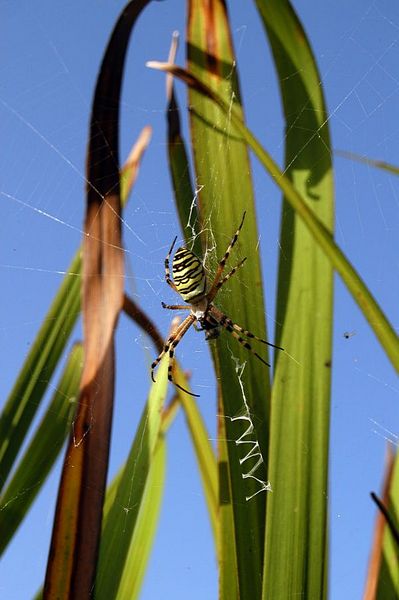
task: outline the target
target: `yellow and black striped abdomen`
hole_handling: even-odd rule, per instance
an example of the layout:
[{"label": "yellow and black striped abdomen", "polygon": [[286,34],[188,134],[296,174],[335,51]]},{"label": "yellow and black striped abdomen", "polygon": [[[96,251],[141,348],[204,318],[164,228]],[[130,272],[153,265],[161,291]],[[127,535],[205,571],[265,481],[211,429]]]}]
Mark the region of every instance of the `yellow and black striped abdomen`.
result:
[{"label": "yellow and black striped abdomen", "polygon": [[206,275],[202,263],[194,253],[185,248],[179,248],[176,252],[173,261],[172,268],[173,280],[179,293],[185,302],[190,303],[191,299],[205,294],[206,288]]}]

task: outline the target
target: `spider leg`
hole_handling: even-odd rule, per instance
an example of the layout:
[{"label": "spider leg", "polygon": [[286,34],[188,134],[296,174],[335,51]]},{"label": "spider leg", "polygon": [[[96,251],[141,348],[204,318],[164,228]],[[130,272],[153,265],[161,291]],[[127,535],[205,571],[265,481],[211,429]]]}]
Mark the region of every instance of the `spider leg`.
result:
[{"label": "spider leg", "polygon": [[223,272],[224,268],[229,256],[232,249],[237,241],[246,215],[246,211],[244,211],[243,216],[241,222],[228,247],[222,259],[220,260],[214,281],[208,295],[214,297],[214,292],[219,282]]},{"label": "spider leg", "polygon": [[273,344],[257,336],[248,330],[244,329],[239,325],[235,323],[228,317],[213,305],[210,305],[209,312],[217,319],[218,323],[227,329],[226,325],[239,332],[243,334],[249,338],[254,339],[274,348],[284,351],[285,350],[281,347]]},{"label": "spider leg", "polygon": [[190,309],[190,306],[188,305],[170,305],[166,304],[163,302],[161,302],[162,307],[166,309],[175,310],[186,310]]},{"label": "spider leg", "polygon": [[[173,373],[174,360],[174,347],[171,347],[169,351],[169,355],[168,376],[168,380],[178,388],[188,394],[194,397],[201,397],[198,395],[193,393],[186,389],[176,382],[174,381],[172,373]],[[176,344],[175,343],[176,346],[179,340],[175,340]],[[185,332],[181,335],[180,339],[182,338]],[[188,327],[187,329],[184,331],[187,331]]]},{"label": "spider leg", "polygon": [[158,356],[151,365],[151,379],[155,382],[154,376],[153,374],[154,370],[159,363],[163,357],[169,350],[171,346],[175,347],[179,342],[183,336],[186,331],[192,323],[194,318],[192,315],[189,315],[179,326],[175,332],[169,336],[169,337],[166,341],[162,350]]},{"label": "spider leg", "polygon": [[240,336],[232,327],[233,326],[228,325],[226,321],[222,322],[224,323],[220,323],[226,330],[230,332],[233,337],[237,339],[237,341],[253,354],[267,366],[270,367],[271,365],[260,356],[245,339]]},{"label": "spider leg", "polygon": [[173,281],[171,280],[170,275],[169,259],[172,252],[177,239],[177,235],[173,241],[169,251],[166,257],[164,262],[165,270],[165,278],[168,285],[178,293],[178,291]]},{"label": "spider leg", "polygon": [[178,388],[188,394],[195,397],[199,397],[200,396],[189,391],[174,381],[173,376],[174,356],[174,352],[175,348],[189,328],[195,320],[195,316],[191,315],[185,319],[181,325],[175,337],[170,346],[169,353],[168,378],[168,380]]},{"label": "spider leg", "polygon": [[[240,267],[245,263],[246,259],[246,257],[240,261],[228,274],[215,285],[213,285],[211,290],[210,291],[207,295],[208,301],[212,302],[219,290],[224,284],[229,279],[233,276]],[[211,294],[212,291],[212,296]]]},{"label": "spider leg", "polygon": [[198,395],[192,393],[185,389],[174,381],[172,376],[172,372],[174,361],[174,350],[196,318],[192,315],[190,315],[180,324],[175,333],[170,336],[166,342],[162,351],[152,364],[151,367],[151,378],[155,383],[154,374],[154,370],[166,353],[169,352],[168,379],[178,388],[192,396],[198,397]]}]

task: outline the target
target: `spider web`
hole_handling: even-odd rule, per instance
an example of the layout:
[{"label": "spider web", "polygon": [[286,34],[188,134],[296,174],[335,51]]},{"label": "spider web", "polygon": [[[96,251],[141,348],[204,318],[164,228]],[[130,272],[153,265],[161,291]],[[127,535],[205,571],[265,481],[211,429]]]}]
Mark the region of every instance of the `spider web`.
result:
[{"label": "spider web", "polygon": [[[5,399],[48,307],[81,240],[84,202],[86,134],[95,78],[104,47],[122,4],[100,7],[91,0],[82,5],[74,0],[61,7],[42,0],[33,11],[29,2],[3,3],[8,24],[1,43],[8,62],[2,65],[0,101],[3,147],[0,159],[2,249],[0,267],[3,279],[1,340],[3,346],[2,395]],[[330,494],[331,546],[331,597],[361,597],[375,511],[368,497],[370,490],[379,491],[387,439],[397,446],[399,431],[396,407],[399,389],[394,373],[370,330],[342,283],[337,279],[333,369]],[[399,9],[391,2],[379,0],[365,4],[359,0],[351,3],[294,3],[307,30],[317,58],[329,108],[333,147],[393,163],[397,155],[399,127],[396,122],[399,87]],[[166,162],[164,80],[143,66],[148,59],[166,57],[173,29],[184,31],[183,10],[177,0],[151,5],[141,18],[133,37],[123,96],[121,158],[125,158],[141,127],[150,123],[155,131],[133,194],[123,216],[127,263],[127,289],[166,334],[172,316],[159,306],[160,301],[175,302],[164,281],[163,261],[174,235],[179,234]],[[160,525],[142,597],[155,598],[161,586],[174,598],[187,597],[180,590],[196,590],[192,598],[216,597],[217,578],[213,558],[214,553],[203,497],[183,418],[179,415],[168,437],[169,469]],[[397,248],[399,207],[396,178],[370,167],[335,156],[335,178],[337,205],[336,239],[392,320],[397,313],[395,298],[399,292]],[[274,157],[282,164],[283,142],[279,95],[263,32],[254,8],[229,3],[248,126],[257,131]],[[35,592],[43,580],[60,467],[59,463],[2,561],[1,574],[3,597],[24,599]],[[146,336],[122,317],[118,333],[118,374],[110,475],[114,473],[125,456],[149,387],[138,388],[134,372],[144,372],[156,353]],[[280,194],[253,160],[254,183],[258,207],[261,252],[267,303],[269,338],[273,340],[274,288],[277,255]],[[178,357],[192,373],[192,384],[201,395],[198,402],[213,440],[215,436],[215,379],[203,336],[191,331],[178,348]],[[177,551],[173,557],[180,576],[172,582],[165,550],[172,538]],[[20,578],[21,554],[32,556]],[[209,229],[206,257],[213,255],[212,233]],[[82,337],[78,326],[73,339]],[[179,103],[186,106],[183,92]]]}]

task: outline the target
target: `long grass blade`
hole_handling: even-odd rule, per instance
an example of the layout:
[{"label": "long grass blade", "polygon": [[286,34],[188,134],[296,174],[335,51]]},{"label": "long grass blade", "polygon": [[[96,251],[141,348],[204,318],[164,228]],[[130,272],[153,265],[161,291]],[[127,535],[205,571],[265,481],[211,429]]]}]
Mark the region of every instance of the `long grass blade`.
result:
[{"label": "long grass blade", "polygon": [[[276,355],[275,376],[273,385],[268,473],[273,490],[267,504],[263,598],[270,600],[286,597],[304,596],[311,598],[326,598],[327,548],[328,448],[333,296],[333,272],[330,262],[289,203],[284,199],[281,222],[279,274],[276,323],[276,343],[283,346],[288,352]],[[334,224],[334,210],[331,153],[327,115],[320,78],[314,57],[305,33],[295,13],[288,2],[256,0],[268,36],[278,74],[285,116],[285,175],[317,218],[331,234]]]},{"label": "long grass blade", "polygon": [[94,583],[101,527],[102,512],[108,461],[114,390],[114,332],[123,301],[123,251],[121,243],[121,211],[119,173],[119,109],[123,67],[131,30],[146,1],[142,0],[128,4],[115,26],[103,60],[95,91],[90,130],[87,179],[88,183],[83,260],[83,287],[84,363],[77,414],[67,451],[60,485],[43,598],[89,597]]},{"label": "long grass blade", "polygon": [[[219,418],[225,420],[221,429],[227,431],[219,443],[227,446],[220,449],[219,476],[224,475],[223,489],[231,492],[223,496],[225,518],[220,521],[220,539],[218,544],[222,586],[220,592],[220,598],[231,598],[231,589],[237,590],[242,598],[260,598],[264,527],[265,493],[253,494],[259,490],[259,482],[247,475],[251,472],[246,457],[250,448],[255,451],[256,459],[249,459],[251,468],[261,456],[267,461],[269,411],[268,404],[270,391],[268,370],[225,332],[213,346],[214,359],[219,385]],[[266,338],[265,316],[259,259],[257,248],[258,237],[254,207],[254,196],[247,148],[245,143],[235,135],[230,116],[194,89],[190,87],[189,95],[191,134],[196,178],[200,186],[198,197],[203,256],[207,256],[210,273],[216,268],[216,261],[220,261],[246,210],[245,222],[234,250],[234,256],[229,264],[230,268],[246,255],[248,259],[240,275],[231,278],[215,302],[234,320],[261,337]],[[189,4],[187,35],[187,55],[190,71],[218,93],[229,106],[243,119],[238,77],[225,3],[218,0],[207,2],[192,0]],[[266,478],[265,466],[260,459],[257,475],[263,482]],[[257,415],[256,421],[249,425],[249,412]],[[229,570],[233,563],[239,572]]]}]

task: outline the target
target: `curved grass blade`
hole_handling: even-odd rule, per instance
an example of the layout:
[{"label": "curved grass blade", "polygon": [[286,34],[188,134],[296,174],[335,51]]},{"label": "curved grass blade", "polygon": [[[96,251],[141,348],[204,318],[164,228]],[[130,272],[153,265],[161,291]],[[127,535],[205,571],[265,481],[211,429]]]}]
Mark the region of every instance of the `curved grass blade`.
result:
[{"label": "curved grass blade", "polygon": [[[221,580],[220,598],[231,598],[230,593],[238,585],[240,598],[260,598],[262,576],[265,494],[258,494],[249,502],[245,502],[258,488],[253,479],[243,477],[249,470],[245,456],[252,443],[267,461],[270,384],[268,368],[263,366],[225,332],[217,341],[213,350],[216,371],[219,382],[220,413],[225,420],[226,435],[220,441],[231,440],[221,452],[219,474],[222,469],[230,495],[224,495],[224,517],[230,511],[230,516],[221,520],[219,547]],[[254,207],[254,197],[247,145],[235,135],[230,116],[191,87],[189,93],[191,135],[196,178],[201,190],[198,195],[203,254],[209,259],[209,248],[213,248],[211,270],[216,268],[216,258],[220,261],[246,210],[246,219],[229,266],[233,267],[244,255],[248,258],[245,268],[238,276],[232,278],[215,301],[233,320],[261,337],[266,338],[265,315],[259,258],[257,250],[258,237]],[[187,35],[187,55],[190,71],[216,91],[233,110],[243,118],[236,64],[225,2],[218,0],[207,2],[192,0],[189,4]],[[238,443],[248,426],[247,420],[231,418],[248,410],[257,415],[251,438],[244,447]],[[255,474],[265,480],[264,463]],[[236,366],[246,363],[245,372],[240,375]],[[230,570],[231,564],[238,566],[238,574]]]},{"label": "curved grass blade", "polygon": [[119,168],[119,109],[123,67],[131,29],[147,0],[129,2],[117,21],[102,62],[94,97],[90,129],[87,179],[88,183],[83,260],[83,317],[85,362],[81,381],[79,401],[73,434],[69,441],[60,484],[44,590],[44,598],[90,597],[95,578],[108,459],[114,391],[114,332],[123,303],[123,284],[124,266],[121,236]]},{"label": "curved grass blade", "polygon": [[[268,473],[273,490],[267,503],[263,598],[272,600],[286,596],[326,597],[327,547],[328,450],[333,306],[333,273],[331,264],[289,203],[284,199],[281,224],[276,340],[288,351],[276,356],[275,376],[273,385]],[[288,2],[256,0],[268,36],[278,74],[285,116],[285,174],[307,205],[331,235],[334,224],[333,182],[328,121],[318,69],[304,30]]]},{"label": "curved grass blade", "polygon": [[[67,270],[63,281],[59,289],[27,356],[1,415],[0,420],[0,487],[4,485],[31,423],[44,395],[52,375],[65,348],[80,313],[81,268],[82,266],[81,249],[79,249]],[[150,140],[151,128],[145,127],[141,133],[121,171],[121,202],[125,205],[135,181],[143,154]]]},{"label": "curved grass blade", "polygon": [[399,372],[399,339],[385,315],[369,290],[357,272],[334,241],[330,232],[312,211],[292,184],[288,177],[286,177],[272,158],[262,146],[258,140],[245,125],[235,109],[229,106],[221,96],[191,73],[179,67],[155,61],[151,61],[147,63],[148,67],[172,73],[179,78],[221,107],[225,114],[229,114],[232,122],[237,132],[248,144],[261,163],[270,174],[280,188],[284,193],[286,199],[295,210],[312,235],[328,258],[334,268],[339,274],[362,311],[369,324],[385,351],[395,369]]},{"label": "curved grass blade", "polygon": [[5,548],[22,521],[45,481],[56,459],[69,432],[75,411],[83,358],[83,353],[81,345],[75,345],[70,354],[69,358],[48,408],[39,425],[33,438],[26,450],[0,500],[0,555],[4,552]]}]

